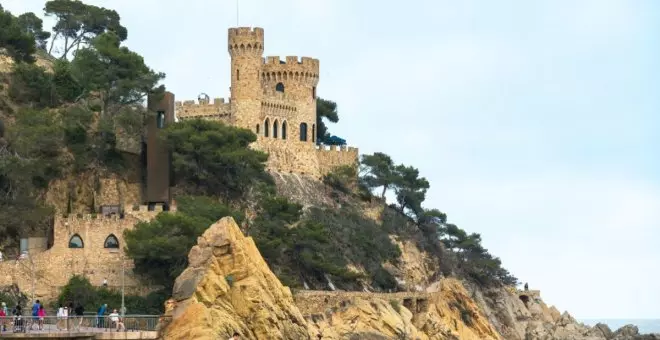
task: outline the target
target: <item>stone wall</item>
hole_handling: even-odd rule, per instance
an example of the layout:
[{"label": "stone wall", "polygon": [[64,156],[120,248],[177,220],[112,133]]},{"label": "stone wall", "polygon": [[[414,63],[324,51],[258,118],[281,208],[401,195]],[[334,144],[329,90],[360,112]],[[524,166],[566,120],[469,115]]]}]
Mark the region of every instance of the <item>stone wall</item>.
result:
[{"label": "stone wall", "polygon": [[408,292],[386,293],[339,291],[323,291],[302,290],[294,292],[294,300],[301,312],[306,317],[311,317],[316,314],[324,314],[336,308],[341,308],[354,303],[357,299],[372,301],[378,299],[384,300],[390,302],[396,302],[414,312],[418,310],[422,313],[428,306],[427,300],[430,298],[430,293],[422,292]]},{"label": "stone wall", "polygon": [[328,147],[322,145],[317,147],[316,153],[318,160],[320,174],[327,174],[337,167],[346,165],[351,166],[358,166],[358,148],[342,146],[338,147],[333,145]]},{"label": "stone wall", "polygon": [[231,107],[230,103],[226,102],[224,98],[215,98],[212,103],[205,100],[200,100],[197,104],[194,100],[190,100],[182,102],[178,101],[175,103],[176,111],[176,115],[178,119],[183,120],[191,118],[202,118],[210,120],[224,120],[231,114]]},{"label": "stone wall", "polygon": [[[122,220],[118,216],[108,217],[74,214],[67,217],[55,217],[53,246],[45,251],[31,254],[32,262],[28,259],[20,260],[7,260],[0,263],[0,286],[15,284],[29,296],[32,289],[32,273],[34,268],[35,297],[45,301],[50,301],[58,295],[61,287],[65,285],[73,275],[80,275],[88,278],[93,285],[101,285],[106,277],[109,287],[119,289],[122,284],[122,261],[125,269],[124,284],[127,292],[141,295],[153,289],[139,280],[133,273],[133,262],[125,257],[122,250],[124,246],[123,231],[133,228],[136,223],[153,219],[159,211],[147,211],[147,206],[142,206],[136,211],[126,211],[125,216]],[[74,235],[78,235],[83,241],[84,248],[69,248],[69,242]],[[104,248],[105,240],[113,234],[119,242],[119,248]]]}]

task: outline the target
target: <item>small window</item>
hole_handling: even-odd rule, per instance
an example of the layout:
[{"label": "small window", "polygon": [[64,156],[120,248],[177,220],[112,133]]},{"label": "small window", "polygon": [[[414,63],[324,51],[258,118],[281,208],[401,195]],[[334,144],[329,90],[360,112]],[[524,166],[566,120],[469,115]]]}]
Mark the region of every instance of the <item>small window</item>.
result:
[{"label": "small window", "polygon": [[260,126],[258,123],[256,126],[256,134],[259,134],[260,132]]},{"label": "small window", "polygon": [[269,128],[270,122],[268,117],[265,121],[264,126],[264,135],[265,137],[269,137]]},{"label": "small window", "polygon": [[277,84],[275,89],[276,89],[277,92],[284,92],[285,90],[284,84],[280,82],[280,83]]},{"label": "small window", "polygon": [[77,234],[76,234],[72,236],[69,242],[69,248],[84,248],[84,244],[82,238]]},{"label": "small window", "polygon": [[314,123],[312,126],[312,137],[311,135],[312,142],[316,142],[316,127]]},{"label": "small window", "polygon": [[305,123],[301,123],[300,126],[300,141],[307,141],[307,124]]},{"label": "small window", "polygon": [[278,120],[275,120],[273,124],[273,138],[278,138]]},{"label": "small window", "polygon": [[283,139],[285,140],[287,137],[287,124],[285,120],[282,124],[281,132],[282,138]]},{"label": "small window", "polygon": [[119,242],[115,235],[111,234],[106,239],[104,243],[104,248],[117,249],[119,248]]},{"label": "small window", "polygon": [[158,111],[157,114],[157,128],[161,129],[164,128],[165,122],[165,112],[163,111]]},{"label": "small window", "polygon": [[312,90],[312,98],[315,99],[316,99],[316,87],[313,87]]},{"label": "small window", "polygon": [[240,80],[240,72],[237,68],[236,73],[236,79],[239,80]]}]

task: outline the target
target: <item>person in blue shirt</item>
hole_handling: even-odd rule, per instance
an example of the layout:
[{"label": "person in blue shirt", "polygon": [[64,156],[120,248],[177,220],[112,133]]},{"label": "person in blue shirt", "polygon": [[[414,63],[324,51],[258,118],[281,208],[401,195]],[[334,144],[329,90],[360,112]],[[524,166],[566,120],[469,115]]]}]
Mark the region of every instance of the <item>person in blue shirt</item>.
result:
[{"label": "person in blue shirt", "polygon": [[38,319],[38,312],[41,306],[41,305],[39,300],[36,300],[32,307],[32,321],[30,325],[30,330],[32,330],[32,326],[37,323]]},{"label": "person in blue shirt", "polygon": [[104,324],[103,319],[107,308],[107,304],[103,304],[98,310],[97,315],[97,327],[99,328],[103,327]]}]

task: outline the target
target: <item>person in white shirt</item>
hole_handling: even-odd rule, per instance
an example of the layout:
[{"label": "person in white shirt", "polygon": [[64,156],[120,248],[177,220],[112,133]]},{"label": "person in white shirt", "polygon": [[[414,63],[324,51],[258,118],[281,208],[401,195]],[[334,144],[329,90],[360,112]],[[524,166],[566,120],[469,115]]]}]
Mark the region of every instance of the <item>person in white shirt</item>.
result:
[{"label": "person in white shirt", "polygon": [[111,321],[115,326],[117,331],[121,330],[125,330],[124,324],[119,315],[117,311],[117,309],[114,309],[112,313],[108,315]]}]

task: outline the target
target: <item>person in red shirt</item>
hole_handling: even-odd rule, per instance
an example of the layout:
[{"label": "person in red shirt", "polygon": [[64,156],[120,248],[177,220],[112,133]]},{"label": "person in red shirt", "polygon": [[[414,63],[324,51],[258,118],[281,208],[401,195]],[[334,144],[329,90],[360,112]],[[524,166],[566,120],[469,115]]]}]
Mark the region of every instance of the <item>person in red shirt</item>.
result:
[{"label": "person in red shirt", "polygon": [[0,332],[2,332],[6,331],[6,311],[5,313],[4,308],[0,308]]}]

